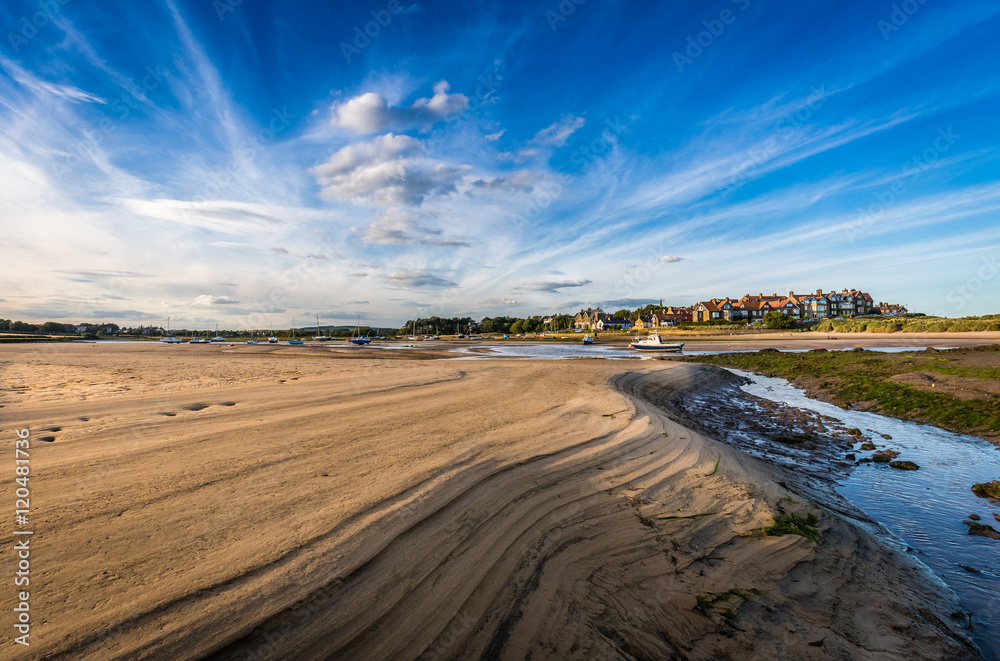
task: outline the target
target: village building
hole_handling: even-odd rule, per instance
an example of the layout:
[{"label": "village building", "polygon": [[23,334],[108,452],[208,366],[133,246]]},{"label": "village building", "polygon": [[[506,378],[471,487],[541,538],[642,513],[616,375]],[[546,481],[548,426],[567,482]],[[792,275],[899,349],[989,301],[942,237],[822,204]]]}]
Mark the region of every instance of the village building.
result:
[{"label": "village building", "polygon": [[603,310],[599,308],[590,308],[582,310],[574,317],[573,324],[574,329],[579,330],[598,330],[597,326],[598,322],[607,317]]},{"label": "village building", "polygon": [[633,322],[628,319],[623,319],[611,317],[607,317],[599,320],[596,325],[596,330],[602,331],[609,330],[627,330],[633,328]]}]

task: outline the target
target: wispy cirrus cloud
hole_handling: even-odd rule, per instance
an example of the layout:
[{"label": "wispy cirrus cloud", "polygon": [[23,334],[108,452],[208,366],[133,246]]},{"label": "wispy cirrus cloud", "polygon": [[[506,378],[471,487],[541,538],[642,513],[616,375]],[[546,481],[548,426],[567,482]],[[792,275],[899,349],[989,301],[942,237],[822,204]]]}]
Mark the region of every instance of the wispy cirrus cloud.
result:
[{"label": "wispy cirrus cloud", "polygon": [[573,280],[551,281],[542,281],[532,282],[521,285],[518,289],[523,291],[546,292],[553,293],[565,288],[569,288],[580,287],[592,284],[592,280],[586,279],[571,279]]},{"label": "wispy cirrus cloud", "polygon": [[574,115],[569,115],[562,118],[558,121],[539,131],[534,137],[532,143],[543,146],[560,147],[564,146],[571,135],[584,126],[585,122],[584,118]]},{"label": "wispy cirrus cloud", "polygon": [[445,287],[456,286],[456,283],[447,280],[427,271],[417,270],[408,270],[385,274],[382,279],[391,284],[400,287],[414,289],[443,288]]}]

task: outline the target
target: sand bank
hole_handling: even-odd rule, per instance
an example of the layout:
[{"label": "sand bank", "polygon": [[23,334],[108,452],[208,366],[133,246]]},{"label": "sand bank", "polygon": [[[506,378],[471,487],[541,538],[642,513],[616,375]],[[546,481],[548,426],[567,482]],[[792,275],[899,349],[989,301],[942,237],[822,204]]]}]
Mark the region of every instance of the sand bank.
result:
[{"label": "sand bank", "polygon": [[[14,427],[32,428],[33,617],[32,646],[17,655],[29,659],[444,659],[455,658],[662,659],[899,659],[976,658],[962,629],[947,617],[958,606],[923,569],[836,516],[786,492],[773,468],[670,420],[656,403],[685,389],[713,387],[720,376],[700,366],[659,361],[474,362],[338,359],[330,353],[289,350],[227,353],[219,347],[51,345],[46,349],[0,346],[0,375],[5,385],[2,440],[11,449]],[[744,536],[783,512],[818,515],[821,545],[798,536]],[[12,482],[3,481],[2,499],[13,503]],[[14,594],[6,588],[0,606],[10,612]]]}]

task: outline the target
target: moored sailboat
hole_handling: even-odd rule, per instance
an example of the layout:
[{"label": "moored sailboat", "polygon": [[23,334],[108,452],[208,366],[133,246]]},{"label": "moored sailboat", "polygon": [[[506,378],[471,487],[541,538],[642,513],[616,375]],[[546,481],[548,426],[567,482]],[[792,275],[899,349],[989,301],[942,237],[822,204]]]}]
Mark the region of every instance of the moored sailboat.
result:
[{"label": "moored sailboat", "polygon": [[321,334],[320,330],[319,321],[319,317],[317,314],[316,317],[317,327],[316,325],[317,335],[313,337],[313,341],[329,341],[333,339],[331,336]]},{"label": "moored sailboat", "polygon": [[355,332],[351,337],[350,342],[356,345],[366,345],[371,343],[371,339],[365,336],[361,336],[360,331],[360,317],[358,314],[357,322],[357,326]]},{"label": "moored sailboat", "polygon": [[291,338],[287,342],[287,344],[294,345],[300,345],[304,344],[303,340],[299,339],[295,339],[294,326],[294,317],[292,320],[292,326],[290,330]]}]

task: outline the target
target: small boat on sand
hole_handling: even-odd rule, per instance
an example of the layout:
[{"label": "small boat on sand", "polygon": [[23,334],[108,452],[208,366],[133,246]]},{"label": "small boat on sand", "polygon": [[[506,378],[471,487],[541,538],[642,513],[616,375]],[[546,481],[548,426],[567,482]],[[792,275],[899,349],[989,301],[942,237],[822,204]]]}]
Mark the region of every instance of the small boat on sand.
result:
[{"label": "small boat on sand", "polygon": [[590,345],[594,344],[594,338],[590,335],[588,334],[583,337],[582,342],[583,345]]},{"label": "small boat on sand", "polygon": [[292,345],[302,345],[304,344],[303,340],[299,339],[295,339],[294,330],[294,317],[292,321],[292,326],[290,332],[291,338],[287,342],[287,344]]},{"label": "small boat on sand", "polygon": [[637,337],[629,346],[639,352],[677,352],[681,351],[683,347],[683,343],[679,342],[666,342],[656,333],[651,333],[645,338]]},{"label": "small boat on sand", "polygon": [[367,337],[360,334],[360,316],[358,316],[356,329],[355,334],[351,336],[350,342],[356,345],[366,345],[371,343],[371,339]]}]

